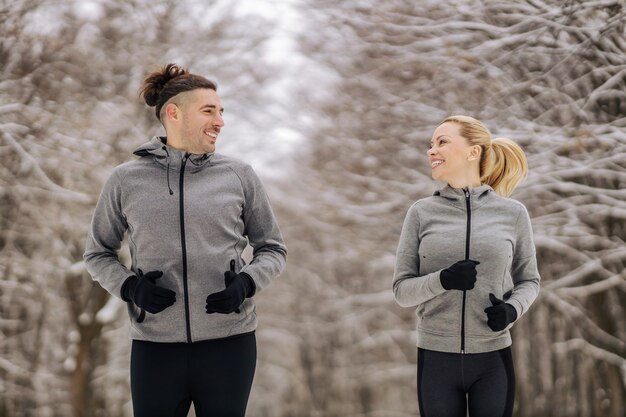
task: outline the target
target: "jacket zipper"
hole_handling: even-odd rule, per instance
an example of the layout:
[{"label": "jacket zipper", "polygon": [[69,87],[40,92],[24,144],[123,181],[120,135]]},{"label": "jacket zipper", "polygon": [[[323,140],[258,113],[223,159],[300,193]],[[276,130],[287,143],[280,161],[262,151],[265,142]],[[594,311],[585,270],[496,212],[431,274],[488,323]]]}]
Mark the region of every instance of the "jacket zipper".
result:
[{"label": "jacket zipper", "polygon": [[[470,246],[471,218],[471,214],[470,195],[468,188],[463,189],[465,195],[467,216],[466,229],[465,259],[469,260],[470,250],[469,252]],[[467,291],[463,290],[462,310],[461,323],[461,354],[465,354],[465,327],[466,305],[466,301]]]},{"label": "jacket zipper", "polygon": [[187,276],[187,261],[186,244],[185,233],[184,210],[184,172],[186,163],[189,157],[187,152],[182,160],[179,183],[179,207],[180,217],[181,239],[182,252],[183,274],[184,303],[185,307],[186,332],[187,336],[187,343],[192,343],[191,334],[188,287]]}]

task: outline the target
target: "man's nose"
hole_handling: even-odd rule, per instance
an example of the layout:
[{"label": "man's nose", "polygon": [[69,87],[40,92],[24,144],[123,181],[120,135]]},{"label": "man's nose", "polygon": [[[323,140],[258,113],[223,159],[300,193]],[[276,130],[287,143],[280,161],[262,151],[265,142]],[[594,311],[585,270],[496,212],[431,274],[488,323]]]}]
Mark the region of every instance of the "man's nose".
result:
[{"label": "man's nose", "polygon": [[213,123],[214,125],[219,127],[223,127],[225,123],[224,124],[224,120],[221,114],[218,114],[216,118],[214,119]]}]

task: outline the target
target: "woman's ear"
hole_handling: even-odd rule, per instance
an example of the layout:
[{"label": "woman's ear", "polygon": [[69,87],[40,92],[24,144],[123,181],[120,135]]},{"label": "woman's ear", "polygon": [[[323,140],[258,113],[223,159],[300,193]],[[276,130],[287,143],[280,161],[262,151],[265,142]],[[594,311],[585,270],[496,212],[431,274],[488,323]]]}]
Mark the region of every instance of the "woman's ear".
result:
[{"label": "woman's ear", "polygon": [[480,160],[481,155],[482,153],[482,149],[480,145],[475,145],[471,147],[470,153],[468,157],[468,160]]}]

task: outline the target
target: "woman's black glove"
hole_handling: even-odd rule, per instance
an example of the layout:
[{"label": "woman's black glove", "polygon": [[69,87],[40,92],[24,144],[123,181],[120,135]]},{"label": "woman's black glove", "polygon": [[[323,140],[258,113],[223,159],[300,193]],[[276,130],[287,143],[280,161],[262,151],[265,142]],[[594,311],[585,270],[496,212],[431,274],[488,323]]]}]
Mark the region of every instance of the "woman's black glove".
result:
[{"label": "woman's black glove", "polygon": [[150,313],[155,314],[162,311],[175,303],[175,299],[176,293],[169,289],[157,286],[155,281],[163,275],[162,271],[151,271],[145,274],[139,268],[138,272],[139,276],[130,276],[123,284],[121,293],[124,301],[131,301],[139,307]]},{"label": "woman's black glove", "polygon": [[250,297],[254,294],[255,286],[253,280],[247,273],[243,272],[238,273],[234,272],[235,263],[232,259],[230,265],[230,270],[224,273],[225,281],[225,289],[221,291],[213,293],[207,296],[206,303],[206,310],[207,314],[215,313],[228,314],[234,312],[239,313],[241,305],[246,297]]},{"label": "woman's black glove", "polygon": [[511,323],[517,319],[517,313],[514,307],[510,304],[506,303],[502,300],[498,299],[492,292],[488,295],[492,305],[484,310],[488,318],[488,326],[495,332],[502,331]]},{"label": "woman's black glove", "polygon": [[472,260],[463,260],[457,262],[448,268],[444,269],[440,272],[440,280],[443,287],[447,290],[455,289],[456,290],[470,290],[474,288],[474,285],[477,279],[477,274],[476,267],[480,262]]}]

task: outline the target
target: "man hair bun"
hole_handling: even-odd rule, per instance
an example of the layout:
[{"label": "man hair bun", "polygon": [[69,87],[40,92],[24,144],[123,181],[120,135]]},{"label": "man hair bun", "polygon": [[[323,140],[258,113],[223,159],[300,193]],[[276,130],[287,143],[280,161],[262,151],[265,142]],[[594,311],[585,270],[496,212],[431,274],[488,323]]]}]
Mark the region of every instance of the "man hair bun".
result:
[{"label": "man hair bun", "polygon": [[165,86],[170,80],[183,75],[189,74],[189,71],[174,63],[169,63],[160,69],[150,74],[145,78],[143,87],[140,93],[143,97],[148,106],[154,107],[158,104],[160,95]]},{"label": "man hair bun", "polygon": [[192,74],[187,70],[174,63],[169,63],[158,70],[149,74],[145,79],[139,94],[143,97],[147,105],[154,108],[155,114],[158,120],[161,121],[161,111],[163,107],[171,99],[179,94],[198,89],[209,89],[217,91],[217,87],[216,83],[199,75]]}]

